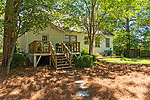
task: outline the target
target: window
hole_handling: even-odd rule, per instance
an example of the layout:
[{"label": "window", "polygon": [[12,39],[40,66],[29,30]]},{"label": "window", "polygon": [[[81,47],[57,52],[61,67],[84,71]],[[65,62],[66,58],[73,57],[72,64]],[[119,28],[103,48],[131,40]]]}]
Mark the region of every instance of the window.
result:
[{"label": "window", "polygon": [[48,35],[43,35],[42,37],[42,41],[48,41]]},{"label": "window", "polygon": [[89,41],[88,36],[84,36],[84,44],[87,45],[89,44]]},{"label": "window", "polygon": [[68,42],[76,42],[77,40],[77,36],[73,35],[65,35],[65,41]]},{"label": "window", "polygon": [[110,38],[106,38],[106,47],[108,47],[109,49],[110,45]]},{"label": "window", "polygon": [[68,42],[71,40],[68,38],[71,38],[67,35],[65,35],[65,41]]},{"label": "window", "polygon": [[70,41],[72,42],[76,42],[77,41],[77,37],[75,36],[70,36]]},{"label": "window", "polygon": [[95,37],[95,47],[100,47],[100,37]]}]

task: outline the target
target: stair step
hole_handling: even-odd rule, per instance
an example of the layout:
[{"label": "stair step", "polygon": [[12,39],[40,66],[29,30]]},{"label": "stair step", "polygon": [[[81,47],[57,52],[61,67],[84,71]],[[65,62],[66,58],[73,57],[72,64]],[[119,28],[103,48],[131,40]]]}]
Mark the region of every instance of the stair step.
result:
[{"label": "stair step", "polygon": [[65,55],[57,55],[57,57],[65,57]]},{"label": "stair step", "polygon": [[64,66],[69,66],[68,62],[67,64],[60,64],[56,65],[59,67]]},{"label": "stair step", "polygon": [[57,56],[65,56],[64,53],[57,53]]},{"label": "stair step", "polygon": [[65,63],[65,64],[70,62],[66,61],[58,61],[57,64],[61,64]]},{"label": "stair step", "polygon": [[67,61],[67,58],[59,58],[56,60],[61,61]]},{"label": "stair step", "polygon": [[61,57],[57,56],[57,59],[66,59],[66,57],[65,56]]},{"label": "stair step", "polygon": [[63,69],[68,68],[72,68],[72,66],[68,66],[66,67],[57,67],[57,69]]}]

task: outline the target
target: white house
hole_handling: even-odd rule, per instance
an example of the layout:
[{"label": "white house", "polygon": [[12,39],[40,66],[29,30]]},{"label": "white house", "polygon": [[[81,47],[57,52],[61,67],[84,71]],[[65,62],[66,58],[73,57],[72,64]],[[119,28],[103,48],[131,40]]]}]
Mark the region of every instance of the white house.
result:
[{"label": "white house", "polygon": [[[60,43],[65,41],[70,42],[80,42],[80,50],[82,50],[84,48],[88,49],[89,45],[88,47],[88,34],[83,32],[70,31],[66,31],[61,29],[57,27],[51,26],[50,26],[48,27],[43,31],[39,33],[35,34],[32,32],[28,32],[23,35],[19,38],[18,39],[18,48],[19,48],[24,51],[24,52],[28,54],[29,52],[29,44],[36,40],[43,41],[51,41],[54,46],[54,48],[56,43]],[[103,50],[107,50],[109,49],[113,50],[113,37],[114,35],[112,33],[108,34],[100,31],[98,34],[102,34],[106,37],[101,41],[99,37],[96,37],[94,43],[94,52],[97,53],[101,53],[105,51]]]},{"label": "white house", "polygon": [[[38,63],[41,57],[41,56],[46,56],[46,55],[50,56],[51,55],[54,61],[53,62],[55,61],[54,56],[55,54],[54,54],[56,50],[54,49],[58,49],[57,46],[57,45],[63,43],[61,42],[70,43],[67,45],[70,50],[72,53],[73,55],[73,52],[79,52],[84,48],[88,49],[88,34],[83,32],[70,31],[66,31],[59,28],[55,26],[52,25],[48,27],[43,31],[39,32],[40,33],[35,34],[32,32],[27,32],[24,34],[19,38],[18,39],[18,48],[23,51],[24,51],[24,53],[33,57],[30,57],[31,61],[35,62],[34,63],[34,66],[37,66]],[[112,33],[108,34],[104,33],[100,31],[99,30],[98,34],[102,34],[106,37],[101,41],[102,40],[98,37],[96,37],[94,43],[94,53],[101,53],[105,51],[103,50],[107,50],[109,49],[113,50],[113,35]],[[63,49],[61,49],[66,51],[63,51],[69,62],[69,58],[71,59],[69,55],[70,51],[69,53],[68,49],[64,49],[66,48],[66,46],[61,46]],[[49,46],[49,42],[53,43]],[[36,56],[40,56],[40,57],[36,57]],[[57,65],[56,62],[54,63]],[[38,48],[40,47],[41,49]],[[74,51],[71,51],[72,50]]]}]

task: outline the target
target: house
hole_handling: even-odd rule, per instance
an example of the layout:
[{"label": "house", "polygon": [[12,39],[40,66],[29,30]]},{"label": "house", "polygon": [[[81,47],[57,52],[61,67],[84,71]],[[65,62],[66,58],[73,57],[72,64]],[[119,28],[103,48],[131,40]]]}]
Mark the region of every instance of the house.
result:
[{"label": "house", "polygon": [[[28,32],[20,37],[19,39],[18,37],[18,48],[24,52],[30,59],[30,61],[34,63],[34,66],[37,66],[42,56],[49,56],[50,58],[50,64],[52,64],[57,68],[59,68],[66,65],[67,67],[67,65],[71,66],[72,62],[73,56],[78,54],[79,55],[81,50],[84,48],[87,48],[87,50],[89,46],[88,43],[88,38],[86,33],[85,32],[67,31],[63,30],[60,28],[53,25],[52,25],[48,27],[43,31],[36,34],[35,34],[32,32]],[[105,52],[103,51],[109,49],[113,50],[113,33],[107,34],[103,32],[99,31],[97,34],[101,34],[105,35],[105,39],[102,40],[98,37],[95,38],[94,45],[94,53],[100,53]],[[59,62],[58,58],[64,58],[67,60],[65,61]],[[63,63],[64,64],[59,64],[59,63]],[[62,54],[63,51],[63,56]]]}]

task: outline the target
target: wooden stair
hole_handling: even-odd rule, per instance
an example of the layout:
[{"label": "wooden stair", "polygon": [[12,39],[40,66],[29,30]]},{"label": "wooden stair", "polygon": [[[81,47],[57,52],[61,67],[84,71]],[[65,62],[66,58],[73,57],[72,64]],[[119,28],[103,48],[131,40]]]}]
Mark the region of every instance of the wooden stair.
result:
[{"label": "wooden stair", "polygon": [[57,69],[71,68],[73,67],[71,66],[70,66],[69,62],[65,55],[63,53],[58,55],[57,56]]}]

